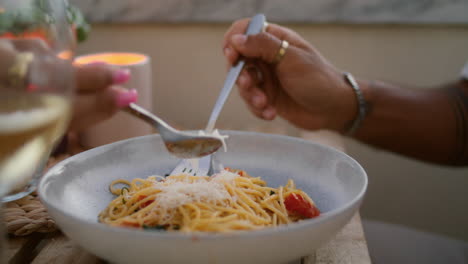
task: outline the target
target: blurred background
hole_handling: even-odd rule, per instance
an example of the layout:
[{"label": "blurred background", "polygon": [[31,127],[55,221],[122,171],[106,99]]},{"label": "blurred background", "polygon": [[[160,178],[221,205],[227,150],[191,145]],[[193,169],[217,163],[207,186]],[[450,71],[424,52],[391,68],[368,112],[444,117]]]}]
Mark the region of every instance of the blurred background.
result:
[{"label": "blurred background", "polygon": [[[352,0],[319,1],[297,0],[288,1],[274,0],[146,0],[124,1],[75,0],[71,2],[80,8],[93,26],[88,40],[78,47],[78,55],[106,51],[128,51],[145,53],[152,59],[152,99],[153,111],[177,127],[188,129],[200,129],[204,127],[225,77],[226,65],[220,49],[223,35],[233,20],[253,15],[258,12],[265,13],[269,21],[283,24],[295,30],[314,45],[338,68],[351,72],[359,78],[376,79],[425,88],[458,79],[461,68],[468,60],[468,0]],[[386,257],[381,248],[394,248],[403,252],[412,244],[420,244],[419,237],[430,244],[427,249],[444,254],[459,254],[468,263],[468,247],[461,241],[468,241],[468,169],[459,169],[430,165],[398,156],[345,139],[346,152],[361,163],[369,175],[369,190],[361,212],[372,258],[377,262]],[[254,129],[297,136],[302,132],[280,120],[267,123],[254,118],[247,110],[235,90],[228,101],[219,119],[218,127],[224,129],[249,130]],[[403,240],[393,243],[391,236],[402,236]]]}]

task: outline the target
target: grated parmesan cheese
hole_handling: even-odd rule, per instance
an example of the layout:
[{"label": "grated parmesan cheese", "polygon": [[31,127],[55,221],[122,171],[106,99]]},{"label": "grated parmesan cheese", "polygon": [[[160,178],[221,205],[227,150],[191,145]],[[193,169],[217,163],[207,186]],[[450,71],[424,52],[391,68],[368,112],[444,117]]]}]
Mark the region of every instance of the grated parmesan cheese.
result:
[{"label": "grated parmesan cheese", "polygon": [[231,196],[224,186],[224,182],[228,182],[232,183],[238,175],[227,171],[222,171],[222,172],[209,178],[201,177],[197,180],[183,181],[167,178],[163,181],[154,182],[154,188],[162,191],[156,195],[156,199],[159,208],[164,208],[169,209],[176,208],[185,204],[197,202],[202,202],[213,203],[222,202],[228,200],[232,200]]},{"label": "grated parmesan cheese", "polygon": [[221,172],[212,176],[211,177],[212,181],[221,182],[223,181],[229,183],[233,183],[236,178],[241,176],[236,173],[231,172],[226,170],[222,170]]}]

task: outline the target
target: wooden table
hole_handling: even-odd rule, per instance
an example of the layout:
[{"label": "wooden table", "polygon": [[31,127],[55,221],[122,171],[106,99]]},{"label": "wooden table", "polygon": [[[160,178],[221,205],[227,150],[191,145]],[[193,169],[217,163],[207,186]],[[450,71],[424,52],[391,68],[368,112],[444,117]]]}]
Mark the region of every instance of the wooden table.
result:
[{"label": "wooden table", "polygon": [[[106,262],[85,251],[71,241],[65,236],[59,232],[44,234],[37,233],[24,237],[10,237],[9,241],[9,247],[6,252],[7,259],[11,264],[30,263],[34,264],[57,263],[89,264]],[[364,264],[371,263],[365,238],[359,214],[356,214],[346,226],[330,241],[319,249],[302,263],[315,264]],[[300,135],[304,139],[316,141],[325,144],[329,145],[338,149],[344,151],[344,144],[342,138],[335,134],[325,131],[319,132],[305,132]]]}]

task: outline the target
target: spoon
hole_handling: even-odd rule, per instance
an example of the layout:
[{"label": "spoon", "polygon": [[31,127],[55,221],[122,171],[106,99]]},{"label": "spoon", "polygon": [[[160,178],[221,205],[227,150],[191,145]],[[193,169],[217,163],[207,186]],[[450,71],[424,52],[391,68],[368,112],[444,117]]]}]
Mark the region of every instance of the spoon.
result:
[{"label": "spoon", "polygon": [[219,136],[207,135],[203,135],[193,132],[184,132],[177,130],[170,126],[160,118],[135,103],[132,103],[127,107],[122,110],[148,123],[153,126],[159,131],[160,135],[163,140],[167,150],[175,156],[185,159],[198,158],[211,154],[217,151],[223,144],[222,138]]}]

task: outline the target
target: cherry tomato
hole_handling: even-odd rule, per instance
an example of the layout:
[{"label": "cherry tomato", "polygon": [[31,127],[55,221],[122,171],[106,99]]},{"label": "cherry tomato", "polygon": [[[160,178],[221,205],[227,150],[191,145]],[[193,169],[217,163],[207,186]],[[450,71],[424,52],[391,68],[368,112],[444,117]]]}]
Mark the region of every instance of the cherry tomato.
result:
[{"label": "cherry tomato", "polygon": [[285,198],[284,203],[287,210],[290,215],[293,215],[298,216],[304,218],[313,218],[320,215],[320,212],[317,207],[306,200],[300,195],[295,193],[291,193]]},{"label": "cherry tomato", "polygon": [[140,228],[139,227],[141,226],[137,223],[124,221],[125,222],[122,222],[121,226],[126,227]]},{"label": "cherry tomato", "polygon": [[[145,202],[143,202],[142,205],[141,203],[139,207],[141,208],[139,209],[142,209],[146,207],[155,201],[153,200],[149,200]],[[140,201],[146,198],[148,196],[144,195],[140,195],[142,196],[139,196],[138,201]]]}]

